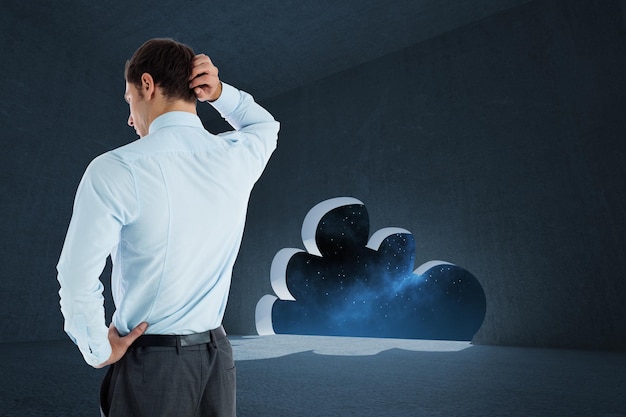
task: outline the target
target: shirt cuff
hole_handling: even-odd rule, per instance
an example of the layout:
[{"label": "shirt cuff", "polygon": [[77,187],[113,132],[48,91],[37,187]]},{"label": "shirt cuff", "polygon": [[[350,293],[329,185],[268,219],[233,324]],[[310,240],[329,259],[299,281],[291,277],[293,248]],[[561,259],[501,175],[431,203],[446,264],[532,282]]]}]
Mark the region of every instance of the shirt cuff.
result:
[{"label": "shirt cuff", "polygon": [[66,331],[70,337],[77,345],[86,363],[94,367],[100,365],[108,360],[112,352],[111,346],[108,339],[108,329],[103,326],[87,326],[84,315],[78,314],[73,316],[73,323],[66,327]]},{"label": "shirt cuff", "polygon": [[82,351],[83,356],[86,362],[93,367],[97,367],[105,362],[110,358],[112,351],[111,345],[107,342],[96,346],[91,346],[90,352],[86,352]]},{"label": "shirt cuff", "polygon": [[222,82],[222,93],[218,99],[210,103],[224,118],[233,113],[239,105],[240,99],[240,91],[234,87],[226,83]]}]

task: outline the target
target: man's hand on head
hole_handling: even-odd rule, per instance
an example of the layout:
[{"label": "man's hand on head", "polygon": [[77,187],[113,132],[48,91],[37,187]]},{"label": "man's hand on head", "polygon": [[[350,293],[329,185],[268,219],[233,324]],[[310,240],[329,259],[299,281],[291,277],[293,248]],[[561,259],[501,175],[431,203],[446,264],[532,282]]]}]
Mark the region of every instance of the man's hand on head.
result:
[{"label": "man's hand on head", "polygon": [[112,349],[112,353],[107,361],[95,367],[97,368],[102,368],[108,365],[110,365],[120,360],[124,355],[133,342],[145,332],[148,326],[147,322],[142,322],[137,326],[128,334],[125,336],[120,336],[112,322],[109,327],[108,338]]},{"label": "man's hand on head", "polygon": [[191,89],[193,89],[196,96],[199,101],[215,101],[220,97],[222,90],[222,85],[218,75],[218,69],[207,55],[199,54],[193,59],[189,85]]}]

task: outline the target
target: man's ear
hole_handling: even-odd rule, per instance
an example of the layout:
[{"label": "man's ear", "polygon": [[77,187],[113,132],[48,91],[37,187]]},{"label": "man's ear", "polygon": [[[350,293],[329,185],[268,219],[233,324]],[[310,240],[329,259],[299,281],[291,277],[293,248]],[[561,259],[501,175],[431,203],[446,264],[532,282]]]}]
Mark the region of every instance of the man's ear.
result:
[{"label": "man's ear", "polygon": [[149,73],[143,73],[141,77],[141,90],[142,92],[146,98],[153,98],[155,90],[155,86],[154,81],[152,77]]}]

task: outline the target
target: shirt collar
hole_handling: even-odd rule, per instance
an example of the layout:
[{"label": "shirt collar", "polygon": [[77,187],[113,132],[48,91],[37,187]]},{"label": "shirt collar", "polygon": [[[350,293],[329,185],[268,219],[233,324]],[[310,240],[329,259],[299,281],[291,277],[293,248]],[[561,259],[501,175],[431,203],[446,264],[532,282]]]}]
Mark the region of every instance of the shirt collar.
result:
[{"label": "shirt collar", "polygon": [[186,126],[204,128],[200,119],[196,114],[182,111],[171,111],[163,114],[154,119],[149,128],[149,133],[153,133],[162,128],[170,126]]}]

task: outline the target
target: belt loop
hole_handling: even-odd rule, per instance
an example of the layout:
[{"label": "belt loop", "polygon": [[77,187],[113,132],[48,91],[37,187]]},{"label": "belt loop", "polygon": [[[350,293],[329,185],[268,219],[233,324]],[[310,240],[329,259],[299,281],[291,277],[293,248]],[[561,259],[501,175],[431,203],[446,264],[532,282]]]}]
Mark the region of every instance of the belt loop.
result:
[{"label": "belt loop", "polygon": [[180,336],[176,336],[176,348],[177,354],[180,354],[181,350],[181,340]]},{"label": "belt loop", "polygon": [[210,333],[210,343],[214,349],[217,349],[217,345],[216,341],[215,330],[211,330]]}]

